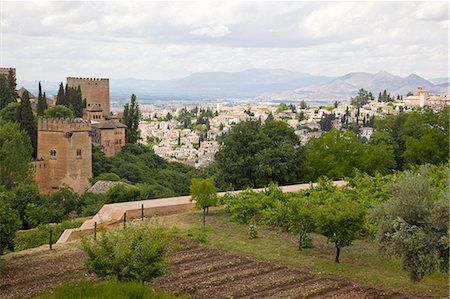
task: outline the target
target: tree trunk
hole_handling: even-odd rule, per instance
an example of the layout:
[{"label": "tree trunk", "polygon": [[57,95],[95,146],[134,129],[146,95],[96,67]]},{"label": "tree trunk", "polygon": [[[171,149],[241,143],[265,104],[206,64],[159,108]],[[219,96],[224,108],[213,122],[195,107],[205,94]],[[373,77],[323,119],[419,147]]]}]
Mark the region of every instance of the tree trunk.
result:
[{"label": "tree trunk", "polygon": [[339,263],[340,249],[340,248],[337,244],[336,242],[335,244],[336,249],[336,253],[335,262],[338,263]]},{"label": "tree trunk", "polygon": [[299,249],[301,252],[302,248],[302,243],[304,234],[302,231],[299,235]]},{"label": "tree trunk", "polygon": [[209,215],[209,207],[207,207],[206,210],[206,214]]},{"label": "tree trunk", "polygon": [[205,227],[205,222],[206,212],[206,208],[203,208],[203,224]]}]

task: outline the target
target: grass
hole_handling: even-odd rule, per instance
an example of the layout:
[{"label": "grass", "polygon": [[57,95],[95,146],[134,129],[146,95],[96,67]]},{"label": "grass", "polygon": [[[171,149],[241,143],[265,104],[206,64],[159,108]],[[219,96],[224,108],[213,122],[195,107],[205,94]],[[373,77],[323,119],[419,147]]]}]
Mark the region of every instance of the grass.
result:
[{"label": "grass", "polygon": [[369,239],[356,241],[352,246],[346,247],[341,250],[341,261],[338,265],[334,261],[335,250],[333,244],[328,244],[323,236],[312,234],[314,248],[299,251],[297,247],[297,237],[285,232],[278,232],[266,227],[258,227],[258,238],[250,239],[248,226],[237,224],[228,220],[228,214],[222,209],[211,210],[206,220],[206,229],[201,223],[201,212],[189,213],[164,217],[164,224],[179,227],[178,235],[187,238],[199,240],[209,247],[228,250],[236,254],[250,256],[282,263],[283,264],[307,269],[315,273],[326,274],[332,274],[362,285],[419,296],[430,296],[434,298],[448,296],[449,275],[441,273],[434,273],[425,277],[421,282],[415,283],[410,280],[406,272],[401,269],[399,261],[382,258],[374,241]]},{"label": "grass", "polygon": [[83,280],[76,283],[66,282],[59,286],[54,292],[45,294],[39,297],[41,299],[95,299],[125,299],[129,298],[136,299],[168,299],[177,298],[175,295],[154,291],[144,284],[136,282],[122,282],[115,280],[110,280],[106,282],[98,284],[94,284],[93,282],[87,280]]},{"label": "grass", "polygon": [[74,220],[70,221],[68,220],[58,224],[40,224],[37,228],[23,231],[18,231],[14,240],[15,246],[15,251],[19,251],[40,246],[45,244],[49,244],[49,239],[50,229],[52,229],[52,243],[55,244],[65,229],[80,227],[83,222],[82,220]]}]

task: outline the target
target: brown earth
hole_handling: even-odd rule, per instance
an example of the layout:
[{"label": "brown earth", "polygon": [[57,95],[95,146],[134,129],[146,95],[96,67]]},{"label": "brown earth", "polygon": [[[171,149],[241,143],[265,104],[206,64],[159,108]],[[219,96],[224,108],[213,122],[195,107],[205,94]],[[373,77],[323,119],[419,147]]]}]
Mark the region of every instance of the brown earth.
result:
[{"label": "brown earth", "polygon": [[[412,298],[403,294],[366,287],[359,286],[331,275],[317,275],[302,269],[290,267],[263,260],[235,255],[223,250],[206,248],[195,242],[182,239],[176,239],[177,249],[170,258],[170,266],[166,274],[154,281],[153,286],[156,290],[188,294],[193,298],[372,298]],[[13,254],[2,258],[0,262],[0,298],[19,298],[35,296],[52,290],[65,280],[78,280],[86,276],[84,267],[85,255],[75,244],[69,244],[50,251],[44,247]]]}]

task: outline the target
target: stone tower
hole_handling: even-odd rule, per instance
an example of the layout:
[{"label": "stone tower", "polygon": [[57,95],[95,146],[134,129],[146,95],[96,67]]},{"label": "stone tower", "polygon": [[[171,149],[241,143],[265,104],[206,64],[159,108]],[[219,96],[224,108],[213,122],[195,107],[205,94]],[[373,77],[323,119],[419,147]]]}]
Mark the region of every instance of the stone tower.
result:
[{"label": "stone tower", "polygon": [[110,110],[110,100],[109,79],[105,78],[87,78],[67,77],[67,83],[69,87],[76,87],[80,86],[81,90],[82,98],[86,100],[87,105],[86,110],[94,109],[101,109],[104,117],[109,116]]},{"label": "stone tower", "polygon": [[67,185],[77,192],[83,192],[90,187],[89,179],[92,177],[92,147],[90,134],[91,130],[90,123],[81,119],[67,120],[59,119],[40,119],[38,122],[38,142],[37,159],[34,163],[35,177],[37,183],[40,191],[44,193],[48,193],[55,190],[62,185]]}]

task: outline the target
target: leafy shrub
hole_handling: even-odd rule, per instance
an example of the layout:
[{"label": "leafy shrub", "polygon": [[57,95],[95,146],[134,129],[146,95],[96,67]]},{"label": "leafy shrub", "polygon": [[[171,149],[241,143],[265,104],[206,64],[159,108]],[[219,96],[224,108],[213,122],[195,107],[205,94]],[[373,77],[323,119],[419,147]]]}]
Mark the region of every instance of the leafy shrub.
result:
[{"label": "leafy shrub", "polygon": [[37,228],[23,231],[18,231],[14,240],[15,246],[14,250],[19,251],[40,246],[49,243],[49,232],[52,228],[53,242],[55,244],[65,229],[80,227],[82,223],[81,219],[77,221],[64,221],[58,224],[40,224]]},{"label": "leafy shrub", "polygon": [[105,198],[105,202],[108,203],[114,203],[132,201],[141,199],[140,198],[140,191],[138,188],[134,187],[128,187],[121,183],[115,186],[106,192],[104,196]]},{"label": "leafy shrub", "polygon": [[83,217],[88,216],[92,216],[96,214],[102,207],[106,202],[106,201],[103,195],[89,192],[87,192],[82,195],[82,205],[81,214]]},{"label": "leafy shrub", "polygon": [[249,238],[252,239],[258,238],[258,229],[256,225],[257,224],[250,224],[249,227]]},{"label": "leafy shrub", "polygon": [[154,278],[163,274],[166,264],[166,257],[168,253],[169,238],[169,234],[161,228],[150,228],[142,225],[135,227],[128,227],[125,229],[118,229],[101,234],[95,241],[92,237],[86,237],[82,239],[83,248],[88,256],[87,265],[89,270],[101,277],[117,277],[117,279],[125,281],[150,281]]},{"label": "leafy shrub", "polygon": [[176,298],[175,295],[160,292],[156,292],[139,282],[123,282],[115,280],[111,280],[96,286],[92,281],[83,280],[77,283],[65,282],[56,289],[55,291],[50,294],[46,294],[40,297],[42,299],[55,299],[62,298],[81,299],[85,298],[108,299],[166,299]]}]

